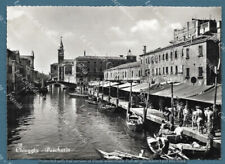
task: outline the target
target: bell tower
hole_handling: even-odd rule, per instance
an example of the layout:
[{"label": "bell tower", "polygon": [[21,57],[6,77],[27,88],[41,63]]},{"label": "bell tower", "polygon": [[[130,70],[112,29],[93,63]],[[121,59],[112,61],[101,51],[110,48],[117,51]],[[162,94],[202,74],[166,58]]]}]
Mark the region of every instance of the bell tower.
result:
[{"label": "bell tower", "polygon": [[58,50],[58,63],[61,64],[64,60],[64,49],[62,39],[62,35],[60,38],[60,46]]}]

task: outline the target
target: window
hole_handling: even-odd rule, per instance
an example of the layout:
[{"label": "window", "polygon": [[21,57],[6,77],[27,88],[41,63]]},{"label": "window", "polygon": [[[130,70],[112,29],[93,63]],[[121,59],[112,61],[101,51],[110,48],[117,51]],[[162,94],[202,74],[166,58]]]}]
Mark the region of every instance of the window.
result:
[{"label": "window", "polygon": [[126,77],[126,70],[125,72],[125,79]]},{"label": "window", "polygon": [[140,78],[141,74],[141,71],[139,70],[138,75]]},{"label": "window", "polygon": [[173,59],[173,53],[171,51],[170,56],[172,62]]},{"label": "window", "polygon": [[166,74],[168,74],[168,67],[166,67]]},{"label": "window", "polygon": [[189,78],[190,76],[190,68],[186,68],[186,78]]},{"label": "window", "polygon": [[131,73],[133,78],[133,71]]},{"label": "window", "polygon": [[186,51],[186,59],[189,59],[190,58],[189,53],[189,48],[187,48]]},{"label": "window", "polygon": [[163,66],[163,74],[165,74],[165,68]]},{"label": "window", "polygon": [[168,60],[168,53],[166,53],[166,60]]},{"label": "window", "polygon": [[152,75],[154,75],[154,69],[152,69]]},{"label": "window", "polygon": [[171,71],[170,71],[172,75],[173,73],[173,66],[171,66]]},{"label": "window", "polygon": [[142,65],[142,58],[140,61]]},{"label": "window", "polygon": [[177,51],[175,51],[175,54],[174,58],[177,59],[178,55],[177,56]]},{"label": "window", "polygon": [[163,61],[165,59],[165,55],[163,53]]},{"label": "window", "polygon": [[156,68],[156,75],[158,75],[158,68]]},{"label": "window", "polygon": [[198,57],[202,57],[203,55],[203,46],[199,46],[198,49],[199,49],[199,53]]},{"label": "window", "polygon": [[161,59],[161,56],[160,54],[158,60],[159,58],[159,63]]},{"label": "window", "polygon": [[175,66],[175,74],[178,74],[178,66]]},{"label": "window", "polygon": [[203,76],[203,69],[204,68],[200,67],[198,69],[198,78],[202,78]]},{"label": "window", "polygon": [[146,58],[146,65],[148,62],[148,58]]},{"label": "window", "polygon": [[154,58],[152,56],[151,61],[151,63],[154,64]]},{"label": "window", "polygon": [[159,68],[159,75],[161,75],[161,68]]}]

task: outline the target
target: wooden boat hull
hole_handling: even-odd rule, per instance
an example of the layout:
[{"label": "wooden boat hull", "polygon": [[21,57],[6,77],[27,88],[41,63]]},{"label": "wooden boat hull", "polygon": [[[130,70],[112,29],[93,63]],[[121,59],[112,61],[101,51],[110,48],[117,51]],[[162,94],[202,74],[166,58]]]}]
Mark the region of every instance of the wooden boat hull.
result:
[{"label": "wooden boat hull", "polygon": [[161,151],[163,150],[159,149],[158,144],[158,140],[157,142],[156,138],[152,137],[147,137],[147,143],[149,147],[152,152],[152,153],[156,154],[160,154],[163,152]]},{"label": "wooden boat hull", "polygon": [[89,104],[94,105],[98,105],[98,102],[93,100],[85,100],[85,102],[87,102]]},{"label": "wooden boat hull", "polygon": [[85,94],[74,93],[68,93],[71,98],[87,98],[89,96]]},{"label": "wooden boat hull", "polygon": [[123,152],[118,151],[110,152],[110,153],[103,151],[99,149],[97,149],[97,150],[104,159],[113,160],[149,160],[148,158],[144,157],[131,154]]},{"label": "wooden boat hull", "polygon": [[143,127],[143,124],[135,124],[128,121],[126,121],[127,126],[129,130],[134,131],[142,131]]}]

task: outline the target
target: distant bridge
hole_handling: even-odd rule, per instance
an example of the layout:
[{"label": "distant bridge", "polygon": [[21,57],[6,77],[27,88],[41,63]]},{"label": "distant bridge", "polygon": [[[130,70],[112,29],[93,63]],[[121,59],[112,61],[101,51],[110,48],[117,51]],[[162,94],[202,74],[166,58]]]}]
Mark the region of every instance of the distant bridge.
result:
[{"label": "distant bridge", "polygon": [[46,81],[45,84],[46,86],[54,84],[57,84],[66,86],[70,88],[76,88],[77,84],[63,81]]}]

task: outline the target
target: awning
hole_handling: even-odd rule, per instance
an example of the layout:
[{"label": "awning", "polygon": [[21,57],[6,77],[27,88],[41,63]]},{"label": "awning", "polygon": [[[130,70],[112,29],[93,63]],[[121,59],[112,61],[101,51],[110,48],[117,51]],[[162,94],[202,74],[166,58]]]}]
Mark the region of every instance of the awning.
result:
[{"label": "awning", "polygon": [[[120,89],[129,87],[130,89],[131,84],[129,83],[125,83],[123,84],[122,84],[118,86],[119,88]],[[139,83],[132,83],[132,87],[137,85]]]},{"label": "awning", "polygon": [[[182,98],[184,99],[188,97],[197,95],[202,93],[206,91],[211,88],[213,87],[211,86],[204,86],[206,85],[200,86],[196,86],[190,85],[183,83],[174,83],[173,86],[173,97],[176,98]],[[167,84],[161,85],[162,84],[157,84],[150,87],[150,94],[153,95],[165,97],[171,97],[171,84]],[[148,93],[148,89],[144,89],[144,92],[147,93]]]},{"label": "awning", "polygon": [[[208,103],[212,104],[214,103],[215,87],[213,87],[211,88],[205,92],[204,92],[201,94],[194,96],[189,97],[186,99],[197,101]],[[222,86],[220,85],[218,86],[217,87],[217,97],[216,104],[221,105],[222,103]]]},{"label": "awning", "polygon": [[99,81],[90,81],[88,85],[91,86],[95,86],[99,85]]},{"label": "awning", "polygon": [[[140,93],[142,91],[140,90],[146,89],[150,86],[149,85],[148,83],[143,83],[139,84],[135,85],[137,86],[132,87],[132,92]],[[122,90],[130,92],[130,87],[126,88],[123,88]]]},{"label": "awning", "polygon": [[117,82],[108,82],[104,84],[103,83],[103,87],[105,87],[114,86],[118,84]]}]

